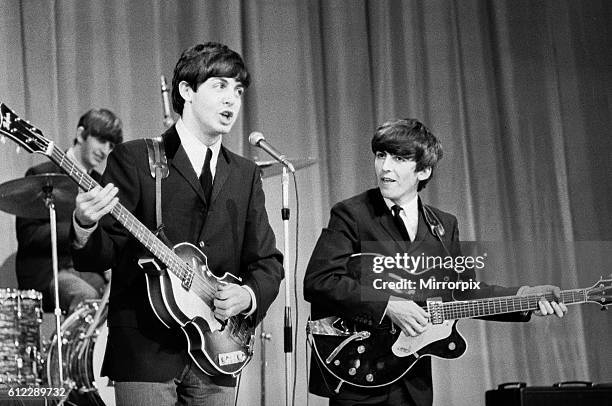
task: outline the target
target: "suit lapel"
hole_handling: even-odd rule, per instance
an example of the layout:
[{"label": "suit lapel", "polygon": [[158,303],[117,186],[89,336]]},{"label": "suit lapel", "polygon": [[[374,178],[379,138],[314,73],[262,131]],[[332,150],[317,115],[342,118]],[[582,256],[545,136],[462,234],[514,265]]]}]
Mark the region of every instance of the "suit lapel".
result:
[{"label": "suit lapel", "polygon": [[176,153],[175,158],[173,159],[171,164],[176,170],[189,184],[197,194],[202,201],[206,203],[206,201],[203,190],[196,173],[182,145],[181,145]]},{"label": "suit lapel", "polygon": [[169,165],[173,167],[179,175],[183,177],[204,203],[206,203],[205,197],[197,175],[190,161],[184,148],[180,142],[180,138],[174,126],[163,134],[164,143],[166,155],[169,161]]},{"label": "suit lapel", "polygon": [[422,212],[421,206],[419,200],[418,221],[417,232],[414,241],[410,245],[410,250],[412,251],[418,248],[428,237],[428,227],[424,219]]},{"label": "suit lapel", "polygon": [[225,147],[221,146],[221,149],[217,161],[215,176],[213,183],[213,188],[211,196],[211,205],[213,201],[214,202],[224,184],[229,176],[231,169],[229,156],[226,152]]},{"label": "suit lapel", "polygon": [[395,241],[400,251],[410,254],[420,247],[423,243],[429,239],[429,228],[424,218],[421,205],[422,205],[420,198],[419,197],[418,222],[417,233],[414,241],[404,241],[399,230],[398,230],[391,212],[384,201],[378,189],[374,198],[374,205],[379,223],[389,237],[394,241]]},{"label": "suit lapel", "polygon": [[396,244],[399,252],[406,252],[410,243],[403,240],[399,230],[398,230],[391,212],[387,206],[381,194],[379,189],[374,189],[373,204],[377,220],[381,227],[389,237],[389,239],[394,241]]}]

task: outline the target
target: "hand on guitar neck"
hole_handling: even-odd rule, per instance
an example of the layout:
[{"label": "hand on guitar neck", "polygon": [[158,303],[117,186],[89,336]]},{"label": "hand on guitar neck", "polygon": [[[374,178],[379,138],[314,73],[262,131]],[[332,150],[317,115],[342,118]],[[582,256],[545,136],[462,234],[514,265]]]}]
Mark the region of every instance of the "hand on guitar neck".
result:
[{"label": "hand on guitar neck", "polygon": [[118,189],[111,182],[103,188],[96,186],[88,192],[78,194],[76,198],[75,218],[77,222],[81,227],[88,228],[94,225],[105,215],[111,212],[118,201],[117,195]]},{"label": "hand on guitar neck", "polygon": [[[429,313],[415,302],[398,297],[391,296],[386,309],[385,315],[408,336],[415,337],[421,334],[427,329],[430,319]],[[567,311],[567,306],[559,301],[560,297],[560,291],[559,287],[551,285],[539,285],[537,286],[524,286],[519,289],[516,296],[536,296],[541,297],[538,303],[539,309],[534,312],[537,316],[555,315],[561,319]]]},{"label": "hand on guitar neck", "polygon": [[[567,306],[563,303],[559,303],[560,295],[560,288],[552,285],[540,285],[536,286],[524,286],[519,289],[516,296],[540,296],[541,298],[538,303],[539,309],[534,312],[537,316],[544,316],[556,314],[561,319],[567,311]],[[554,300],[550,300],[552,295],[554,296]]]}]

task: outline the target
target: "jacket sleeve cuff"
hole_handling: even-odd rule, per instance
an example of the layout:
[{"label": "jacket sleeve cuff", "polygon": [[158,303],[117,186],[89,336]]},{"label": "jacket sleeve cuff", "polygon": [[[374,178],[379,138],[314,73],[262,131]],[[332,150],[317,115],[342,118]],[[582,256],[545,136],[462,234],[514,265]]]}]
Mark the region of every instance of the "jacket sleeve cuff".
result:
[{"label": "jacket sleeve cuff", "polygon": [[250,287],[246,285],[242,285],[242,288],[246,289],[250,295],[251,297],[251,308],[241,314],[244,314],[246,318],[247,317],[251,316],[256,311],[257,307],[257,303],[256,298],[254,292]]},{"label": "jacket sleeve cuff", "polygon": [[80,249],[84,247],[89,239],[92,233],[97,229],[98,223],[96,223],[90,227],[84,227],[79,224],[77,220],[74,211],[72,217],[72,224],[75,232],[73,242],[72,240],[72,245],[74,249]]}]

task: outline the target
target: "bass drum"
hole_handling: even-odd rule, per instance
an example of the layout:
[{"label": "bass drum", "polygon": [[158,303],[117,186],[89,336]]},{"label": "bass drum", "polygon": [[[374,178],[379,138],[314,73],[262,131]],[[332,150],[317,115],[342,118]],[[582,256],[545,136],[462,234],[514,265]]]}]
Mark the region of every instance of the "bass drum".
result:
[{"label": "bass drum", "polygon": [[[54,333],[47,353],[46,366],[49,385],[53,387],[68,387],[70,391],[67,398],[66,404],[74,404],[82,406],[110,406],[115,404],[113,383],[106,377],[100,376],[108,334],[106,322],[106,308],[99,311],[100,301],[89,300],[82,303],[77,308],[61,325],[62,337],[63,378],[65,384],[60,384],[57,356],[57,338]],[[96,313],[100,317],[95,321]]]}]

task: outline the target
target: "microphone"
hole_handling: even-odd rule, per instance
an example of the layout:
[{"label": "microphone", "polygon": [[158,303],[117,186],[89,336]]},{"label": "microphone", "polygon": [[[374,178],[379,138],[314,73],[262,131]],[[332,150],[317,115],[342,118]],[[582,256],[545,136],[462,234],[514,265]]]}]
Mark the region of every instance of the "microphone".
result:
[{"label": "microphone", "polygon": [[276,160],[285,166],[293,173],[295,172],[295,168],[286,158],[284,154],[282,154],[270,145],[265,139],[261,132],[252,132],[249,136],[249,143],[254,146],[258,147],[264,150]]},{"label": "microphone", "polygon": [[172,126],[174,122],[171,115],[169,96],[165,76],[161,74],[161,91],[163,111],[163,123],[166,128],[168,128]]}]

